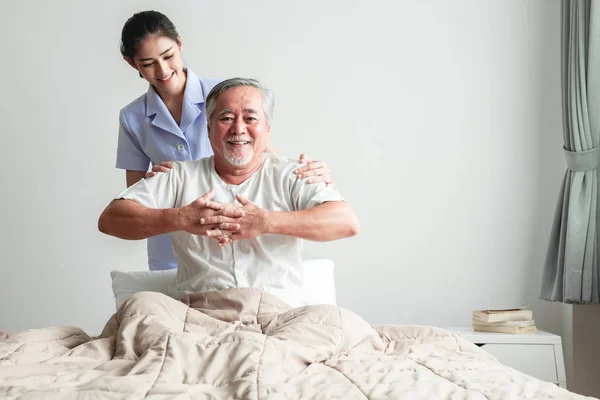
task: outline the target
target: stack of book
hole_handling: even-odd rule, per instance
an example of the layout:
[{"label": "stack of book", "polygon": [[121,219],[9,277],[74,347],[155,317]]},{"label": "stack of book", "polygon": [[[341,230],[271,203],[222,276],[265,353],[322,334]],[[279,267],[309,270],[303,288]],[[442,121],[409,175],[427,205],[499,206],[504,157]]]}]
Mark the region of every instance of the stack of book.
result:
[{"label": "stack of book", "polygon": [[514,334],[527,333],[536,333],[536,327],[532,311],[523,307],[510,309],[495,309],[479,310],[473,311],[472,324],[474,331],[487,332],[510,333]]}]

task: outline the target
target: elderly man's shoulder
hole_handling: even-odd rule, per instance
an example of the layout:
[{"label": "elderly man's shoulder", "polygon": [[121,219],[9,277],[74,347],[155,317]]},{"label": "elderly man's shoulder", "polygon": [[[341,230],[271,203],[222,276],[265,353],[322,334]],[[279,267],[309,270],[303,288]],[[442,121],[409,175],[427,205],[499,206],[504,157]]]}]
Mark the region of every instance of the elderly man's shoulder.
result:
[{"label": "elderly man's shoulder", "polygon": [[264,153],[265,158],[273,167],[284,168],[292,168],[290,169],[296,168],[301,165],[297,159],[293,159],[288,157],[277,154],[271,153]]},{"label": "elderly man's shoulder", "polygon": [[212,166],[212,161],[214,156],[205,157],[195,160],[188,160],[172,161],[173,166],[178,168],[178,169],[191,171]]},{"label": "elderly man's shoulder", "polygon": [[196,176],[201,175],[212,170],[212,160],[213,156],[202,158],[195,160],[186,160],[170,161],[171,167],[167,173],[172,175],[181,177],[190,176]]},{"label": "elderly man's shoulder", "polygon": [[288,157],[277,154],[271,153],[264,153],[265,159],[265,168],[275,171],[282,172],[288,172],[292,175],[294,170],[302,165],[297,159],[293,159]]}]

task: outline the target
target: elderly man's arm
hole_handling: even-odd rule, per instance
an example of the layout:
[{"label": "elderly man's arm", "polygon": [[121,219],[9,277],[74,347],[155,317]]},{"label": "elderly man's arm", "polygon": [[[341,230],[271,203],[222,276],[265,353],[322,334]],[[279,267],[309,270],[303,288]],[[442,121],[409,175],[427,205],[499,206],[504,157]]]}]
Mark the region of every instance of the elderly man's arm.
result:
[{"label": "elderly man's arm", "polygon": [[[125,199],[113,200],[102,213],[98,222],[98,227],[101,232],[124,239],[135,240],[143,239],[165,233],[180,231],[186,231],[193,234],[208,236],[217,236],[227,232],[228,234],[236,232],[239,228],[238,219],[244,215],[243,209],[233,206],[211,201],[214,196],[214,192],[210,191],[185,207],[177,208],[158,209],[147,207],[133,200]],[[213,216],[220,216],[220,222],[215,224],[203,224],[202,219]]]},{"label": "elderly man's arm", "polygon": [[348,203],[341,201],[330,201],[306,210],[287,212],[282,212],[272,211],[268,212],[266,233],[286,235],[293,236],[308,240],[317,241],[331,241],[354,236],[358,234],[359,230],[359,225],[357,217]]},{"label": "elderly man's arm", "polygon": [[98,223],[98,229],[103,233],[124,239],[133,240],[139,240],[162,234],[179,230],[182,224],[179,209],[155,209],[146,207],[132,200],[124,199],[118,199],[112,201],[101,214]]}]

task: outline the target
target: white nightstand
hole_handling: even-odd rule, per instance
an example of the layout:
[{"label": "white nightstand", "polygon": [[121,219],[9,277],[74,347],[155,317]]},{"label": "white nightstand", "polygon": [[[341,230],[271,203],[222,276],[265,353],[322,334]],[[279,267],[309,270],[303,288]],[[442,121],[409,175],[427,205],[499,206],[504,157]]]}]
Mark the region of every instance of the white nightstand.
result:
[{"label": "white nightstand", "polygon": [[561,337],[550,333],[538,330],[535,334],[511,334],[480,332],[476,332],[470,327],[451,327],[447,329],[474,343],[498,359],[501,363],[538,379],[555,383],[566,389],[566,378]]}]

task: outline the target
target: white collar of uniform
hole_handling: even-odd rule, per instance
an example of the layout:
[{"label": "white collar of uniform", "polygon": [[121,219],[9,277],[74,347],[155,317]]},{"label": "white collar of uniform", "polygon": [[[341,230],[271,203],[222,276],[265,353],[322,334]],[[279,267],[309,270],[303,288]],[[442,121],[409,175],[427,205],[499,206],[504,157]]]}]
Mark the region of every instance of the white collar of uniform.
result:
[{"label": "white collar of uniform", "polygon": [[[198,77],[188,68],[183,68],[187,73],[183,103],[200,104],[204,102],[205,96],[202,86]],[[160,97],[152,85],[149,85],[146,97],[147,99],[146,116],[151,116],[166,108]]]}]

